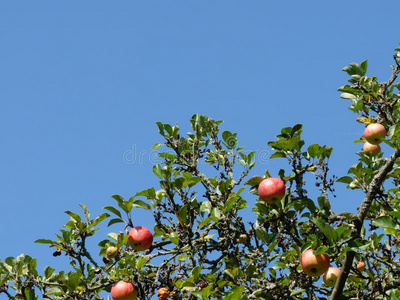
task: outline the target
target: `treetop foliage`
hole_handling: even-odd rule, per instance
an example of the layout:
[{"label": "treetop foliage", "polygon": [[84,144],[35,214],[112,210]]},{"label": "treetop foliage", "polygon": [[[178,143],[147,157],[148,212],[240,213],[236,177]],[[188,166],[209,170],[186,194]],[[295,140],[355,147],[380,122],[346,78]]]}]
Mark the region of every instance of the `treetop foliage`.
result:
[{"label": "treetop foliage", "polygon": [[[113,202],[98,216],[92,217],[85,205],[81,204],[81,212],[66,211],[70,219],[58,232],[55,239],[40,239],[36,241],[54,248],[54,256],[61,256],[70,263],[70,270],[56,270],[48,266],[42,271],[37,270],[37,260],[25,254],[0,260],[0,293],[11,299],[102,299],[110,294],[113,284],[121,280],[132,282],[137,292],[137,299],[223,299],[261,300],[284,299],[400,299],[400,283],[400,167],[400,83],[396,82],[400,69],[400,48],[397,48],[390,78],[382,83],[375,76],[367,77],[367,61],[351,64],[343,69],[350,77],[347,84],[339,88],[342,98],[350,100],[349,109],[354,112],[356,121],[366,125],[379,123],[385,127],[388,136],[380,141],[391,149],[390,155],[365,151],[358,152],[358,161],[340,178],[329,173],[329,160],[334,150],[327,145],[307,144],[302,138],[303,125],[299,124],[283,128],[276,138],[266,144],[273,150],[270,159],[278,159],[282,167],[277,174],[266,173],[250,177],[249,173],[256,165],[255,151],[248,151],[240,144],[236,133],[220,130],[221,121],[196,113],[190,120],[191,132],[182,135],[179,126],[156,122],[163,141],[155,144],[152,150],[159,148],[163,163],[154,165],[152,170],[160,186],[139,190],[129,199],[113,194]],[[315,255],[329,255],[331,265],[340,268],[340,274],[332,288],[320,278],[306,275],[300,262],[302,255],[307,249],[313,249]],[[131,215],[134,210],[146,210],[153,216],[153,242],[147,250],[137,251],[130,246],[128,239],[130,229],[143,224],[136,224]],[[357,211],[333,212],[331,202],[336,184],[345,184],[349,190],[358,189],[364,193],[364,198],[360,199]],[[285,183],[286,193],[281,200],[273,204],[258,199],[258,186],[267,177],[279,178]],[[97,248],[91,249],[87,243],[101,226],[106,226],[115,231],[104,236]],[[357,263],[365,261],[365,269],[357,268]],[[355,142],[365,142],[367,135]]]}]

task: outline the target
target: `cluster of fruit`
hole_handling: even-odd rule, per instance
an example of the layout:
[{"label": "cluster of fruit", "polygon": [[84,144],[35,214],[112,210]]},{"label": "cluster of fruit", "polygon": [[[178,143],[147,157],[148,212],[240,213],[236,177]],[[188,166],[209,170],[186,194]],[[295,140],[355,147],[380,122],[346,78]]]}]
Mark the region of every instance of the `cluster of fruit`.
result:
[{"label": "cluster of fruit", "polygon": [[[128,236],[128,240],[129,244],[134,250],[139,251],[144,251],[150,248],[152,244],[153,240],[153,235],[150,230],[142,226],[138,226],[131,229]],[[133,283],[121,280],[114,284],[111,289],[111,295],[114,300],[133,300],[137,298],[138,291]],[[119,250],[116,246],[111,246],[107,248],[106,253],[109,258],[113,258],[117,257]],[[161,298],[162,300],[167,299],[165,298]]]},{"label": "cluster of fruit", "polygon": [[[330,266],[330,257],[326,254],[314,254],[314,249],[308,249],[302,254],[300,262],[302,269],[308,276],[317,277],[323,275],[324,284],[330,287],[334,286],[340,273],[340,269]],[[270,177],[261,181],[258,187],[258,194],[261,199],[267,203],[274,204],[280,201],[285,196],[286,190],[285,183],[279,178],[274,178]],[[366,141],[363,147],[363,151],[369,155],[376,155],[381,152],[380,144],[386,135],[386,130],[384,126],[378,123],[369,124],[365,129],[364,134]],[[140,226],[130,229],[128,240],[131,247],[137,251],[143,251],[148,249],[152,245],[153,239],[152,233],[145,227]],[[133,300],[137,298],[138,291],[132,282],[119,281],[111,288],[111,295],[114,300]],[[115,258],[118,254],[118,248],[111,246],[106,251],[108,258]],[[168,299],[169,291],[167,288],[161,288],[158,292],[158,296],[160,300]],[[358,271],[363,271],[365,267],[365,263],[361,261],[357,266]]]},{"label": "cluster of fruit", "polygon": [[[307,249],[301,256],[300,262],[302,270],[309,276],[316,277],[323,275],[323,280],[326,286],[333,287],[340,273],[340,269],[330,265],[330,257],[326,254],[314,254],[314,249]],[[274,204],[280,201],[285,196],[286,190],[284,182],[279,178],[266,178],[259,183],[258,190],[258,194],[261,199],[267,203]],[[384,126],[378,123],[374,123],[369,125],[365,128],[364,135],[366,141],[363,147],[363,150],[366,154],[374,156],[381,152],[381,148],[379,144],[386,138],[386,130]],[[357,265],[357,270],[361,272],[365,269],[365,262],[361,261]]]},{"label": "cluster of fruit", "polygon": [[381,152],[381,148],[379,144],[380,144],[385,137],[386,135],[386,131],[385,127],[381,124],[377,123],[372,123],[367,126],[364,131],[364,136],[366,140],[366,141],[363,147],[363,150],[366,154],[374,156]]},{"label": "cluster of fruit", "polygon": [[[323,274],[323,281],[326,286],[331,287],[335,286],[337,280],[340,274],[340,269],[336,267],[330,266],[330,259],[329,255],[325,254],[314,254],[314,249],[308,249],[302,254],[300,262],[302,270],[309,276],[314,277],[318,277]],[[356,267],[358,271],[363,272],[365,268],[365,261],[360,261]]]}]

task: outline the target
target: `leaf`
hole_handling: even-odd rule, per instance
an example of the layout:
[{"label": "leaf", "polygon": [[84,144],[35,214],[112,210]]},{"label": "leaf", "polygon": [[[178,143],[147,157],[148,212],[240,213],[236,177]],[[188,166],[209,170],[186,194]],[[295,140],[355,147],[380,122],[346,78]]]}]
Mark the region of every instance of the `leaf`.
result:
[{"label": "leaf", "polygon": [[107,207],[103,207],[103,209],[107,210],[113,213],[119,217],[122,218],[122,216],[118,209],[114,208],[116,207],[109,206],[105,206]]},{"label": "leaf", "polygon": [[55,242],[49,239],[39,239],[35,241],[35,243],[50,244],[54,244]]},{"label": "leaf", "polygon": [[381,216],[372,221],[372,223],[376,226],[385,228],[398,229],[398,226],[396,222],[389,216]]},{"label": "leaf", "polygon": [[300,289],[293,291],[290,295],[290,296],[294,296],[300,294],[307,291],[305,290],[307,289]]},{"label": "leaf", "polygon": [[330,242],[331,244],[335,244],[335,243],[337,240],[337,235],[333,227],[321,219],[317,219],[313,218],[312,221],[321,231],[326,237]]},{"label": "leaf", "polygon": [[229,149],[233,149],[237,147],[238,142],[236,138],[237,134],[236,133],[232,133],[228,131],[224,131],[222,134],[222,136],[225,146]]},{"label": "leaf", "polygon": [[199,223],[197,227],[197,228],[201,228],[208,224],[208,223],[212,221],[212,219],[208,217],[208,218],[205,219],[200,222]]},{"label": "leaf", "polygon": [[139,208],[141,208],[147,210],[151,210],[151,206],[147,203],[142,200],[136,200],[133,202],[133,206]]},{"label": "leaf", "polygon": [[160,143],[156,143],[150,150],[152,151],[164,145]]},{"label": "leaf", "polygon": [[125,202],[126,202],[122,196],[118,195],[112,195],[111,197],[117,201],[119,207],[125,211],[126,213],[126,207]]},{"label": "leaf", "polygon": [[84,213],[85,218],[88,223],[90,220],[90,214],[86,205],[84,204],[79,204],[81,207]]},{"label": "leaf", "polygon": [[400,124],[398,123],[390,127],[387,134],[389,138],[394,139],[396,139],[400,137]]},{"label": "leaf", "polygon": [[162,169],[160,164],[156,164],[158,165],[154,165],[152,169],[154,174],[159,178],[161,179],[163,178],[163,174]]},{"label": "leaf", "polygon": [[75,220],[79,223],[81,222],[81,219],[79,215],[70,211],[65,211],[65,213],[69,215]]},{"label": "leaf", "polygon": [[88,228],[91,228],[98,225],[101,222],[110,216],[110,215],[106,213],[103,213],[101,214],[96,218],[90,222],[90,224]]},{"label": "leaf", "polygon": [[348,66],[341,70],[347,72],[350,76],[355,77],[360,77],[365,76],[367,69],[368,64],[366,59],[366,61],[362,62],[361,65],[357,63],[354,62],[352,63]]},{"label": "leaf", "polygon": [[258,176],[254,176],[252,177],[245,182],[244,185],[248,185],[253,186],[260,184],[263,179],[262,177]]},{"label": "leaf", "polygon": [[204,299],[200,291],[192,291],[191,295],[196,297],[198,299],[202,300]]},{"label": "leaf", "polygon": [[201,267],[199,266],[197,266],[192,269],[190,277],[194,276],[192,277],[194,277],[194,281],[196,282],[200,279],[199,278],[201,271]]},{"label": "leaf", "polygon": [[308,147],[307,151],[310,156],[310,157],[315,158],[317,156],[320,149],[320,146],[317,144],[313,144]]},{"label": "leaf", "polygon": [[284,152],[278,151],[276,152],[271,155],[270,154],[270,159],[275,158],[285,158],[286,156],[286,154]]},{"label": "leaf", "polygon": [[108,227],[114,224],[119,223],[124,223],[125,221],[121,219],[115,218],[111,220],[110,220],[107,226]]},{"label": "leaf", "polygon": [[169,236],[170,239],[172,243],[173,243],[178,246],[179,244],[179,237],[177,232],[172,232]]},{"label": "leaf", "polygon": [[[229,291],[227,293],[223,298],[223,300],[240,300],[245,288],[242,284],[241,286],[235,286]],[[228,272],[226,273],[229,275],[230,275]],[[227,271],[226,269],[225,271]]]},{"label": "leaf", "polygon": [[349,184],[353,181],[353,178],[349,176],[344,176],[340,178],[335,181],[338,182]]},{"label": "leaf", "polygon": [[188,207],[186,204],[182,206],[179,212],[179,221],[184,223],[184,226],[187,222],[187,213]]},{"label": "leaf", "polygon": [[212,207],[211,202],[209,200],[205,200],[207,201],[202,202],[200,207],[200,211],[203,212],[210,212]]}]

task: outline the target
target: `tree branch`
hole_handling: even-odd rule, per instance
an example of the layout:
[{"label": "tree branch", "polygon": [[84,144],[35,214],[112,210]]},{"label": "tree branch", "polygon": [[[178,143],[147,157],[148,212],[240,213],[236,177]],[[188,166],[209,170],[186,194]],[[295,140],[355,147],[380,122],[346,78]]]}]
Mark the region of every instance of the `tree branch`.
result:
[{"label": "tree branch", "polygon": [[[385,179],[386,176],[392,169],[396,159],[400,156],[400,149],[395,152],[381,169],[374,177],[369,185],[367,193],[360,207],[359,208],[357,217],[360,222],[356,222],[354,231],[352,232],[352,236],[360,235],[363,223],[370,206],[376,195],[380,190],[381,185]],[[339,300],[341,296],[343,290],[353,262],[356,253],[353,251],[347,251],[344,262],[341,271],[331,295],[330,300]]]}]

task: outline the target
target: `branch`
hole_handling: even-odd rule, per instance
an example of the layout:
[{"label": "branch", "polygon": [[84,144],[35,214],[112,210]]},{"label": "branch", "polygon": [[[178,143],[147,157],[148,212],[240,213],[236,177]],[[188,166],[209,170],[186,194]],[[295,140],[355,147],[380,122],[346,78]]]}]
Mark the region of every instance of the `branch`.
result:
[{"label": "branch", "polygon": [[[362,228],[363,223],[370,206],[376,195],[380,191],[380,187],[384,180],[386,176],[392,169],[396,159],[400,156],[400,150],[396,150],[396,151],[390,158],[386,163],[374,177],[368,187],[368,192],[365,197],[359,208],[357,217],[359,221],[355,223],[355,227],[353,233],[352,231],[352,236],[360,235]],[[343,291],[345,283],[349,274],[356,253],[353,251],[347,251],[344,262],[341,271],[331,295],[330,300],[339,300]]]}]

